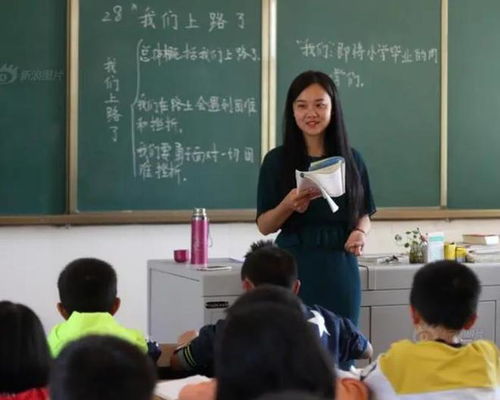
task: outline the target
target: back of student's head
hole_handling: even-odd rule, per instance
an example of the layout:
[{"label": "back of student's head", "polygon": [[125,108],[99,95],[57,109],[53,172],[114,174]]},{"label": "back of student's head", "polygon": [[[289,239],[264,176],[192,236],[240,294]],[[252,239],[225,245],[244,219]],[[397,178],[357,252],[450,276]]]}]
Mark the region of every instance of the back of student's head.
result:
[{"label": "back of student's head", "polygon": [[451,330],[461,330],[468,321],[476,312],[481,289],[479,280],[474,272],[466,266],[457,262],[444,260],[428,264],[418,270],[414,277],[413,283],[410,295],[410,304],[415,308],[426,323],[433,326],[442,326]]},{"label": "back of student's head", "polygon": [[295,310],[298,312],[302,312],[302,304],[298,297],[288,289],[283,287],[269,284],[263,284],[250,291],[246,292],[237,298],[236,300],[226,312],[230,314],[242,308],[252,305],[262,303],[269,303],[281,305]]},{"label": "back of student's head", "polygon": [[263,284],[273,284],[291,289],[298,278],[297,265],[293,255],[286,251],[277,247],[270,241],[259,241],[252,244],[250,250],[245,256],[245,260],[242,266],[241,275],[242,280],[248,279],[256,286]]},{"label": "back of student's head", "polygon": [[286,305],[264,301],[253,304],[248,304],[230,309],[221,335],[217,338],[215,356],[215,375],[218,381],[217,390],[217,400],[249,400],[268,392],[284,390],[300,390],[332,398],[334,391],[334,372],[318,341],[318,337],[300,310]]},{"label": "back of student's head", "polygon": [[117,293],[117,277],[115,272],[111,265],[104,261],[93,258],[81,258],[73,261],[67,265],[61,273],[58,280],[58,285],[60,300],[63,306],[69,315],[74,311],[83,312],[111,312]]},{"label": "back of student's head", "polygon": [[17,393],[27,390],[46,386],[48,382],[49,370],[51,360],[45,335],[41,322],[34,312],[26,306],[6,301],[0,301],[0,393]]},{"label": "back of student's head", "polygon": [[50,378],[50,400],[151,400],[156,378],[155,370],[150,359],[132,344],[117,338],[109,336],[87,336],[66,346],[55,361]]}]

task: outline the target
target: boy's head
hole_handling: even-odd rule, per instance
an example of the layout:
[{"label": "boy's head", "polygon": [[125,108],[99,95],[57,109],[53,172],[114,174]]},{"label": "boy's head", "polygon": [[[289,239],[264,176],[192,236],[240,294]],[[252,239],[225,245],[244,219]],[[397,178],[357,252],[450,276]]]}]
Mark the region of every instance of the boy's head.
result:
[{"label": "boy's head", "polygon": [[116,297],[117,293],[117,277],[115,272],[111,265],[101,260],[93,258],[81,258],[73,261],[66,266],[59,276],[58,282],[58,286],[60,301],[58,308],[64,318],[68,318],[73,311],[82,312],[107,312],[114,314],[117,310],[119,306],[119,299]]},{"label": "boy's head", "polygon": [[55,361],[50,375],[50,399],[55,400],[83,400],[96,399],[119,400],[151,400],[156,379],[156,375],[154,367],[150,359],[132,344],[111,336],[87,336],[82,339],[72,342],[65,347]]},{"label": "boy's head", "polygon": [[242,308],[256,304],[278,304],[293,309],[302,314],[302,304],[297,296],[288,289],[283,287],[267,284],[262,284],[252,290],[248,291],[237,298],[235,302],[231,305],[227,311],[228,315]]},{"label": "boy's head", "polygon": [[464,329],[469,329],[474,323],[476,319],[476,312],[481,289],[479,280],[473,271],[464,265],[457,262],[444,260],[427,264],[415,273],[410,296],[414,324],[418,324],[420,319],[430,326],[440,326],[450,330],[458,331]]},{"label": "boy's head", "polygon": [[259,241],[252,244],[250,250],[245,256],[245,260],[242,266],[241,273],[241,278],[245,291],[262,284],[270,284],[287,288],[291,290],[295,293],[299,293],[300,283],[298,279],[297,265],[293,255],[286,251],[277,247],[270,241]]},{"label": "boy's head", "polygon": [[[229,310],[224,328],[216,339],[215,354],[215,374],[217,378],[217,400],[251,400],[265,393],[283,390],[302,390],[329,398],[333,398],[334,386],[334,374],[331,363],[319,342],[318,335],[304,317],[296,298],[289,290],[277,287],[269,288],[284,297],[281,302],[269,301],[259,298],[255,298],[254,293],[261,291],[259,287],[243,295],[248,300],[243,303],[233,305]],[[288,301],[290,296],[295,297],[295,302]]]}]

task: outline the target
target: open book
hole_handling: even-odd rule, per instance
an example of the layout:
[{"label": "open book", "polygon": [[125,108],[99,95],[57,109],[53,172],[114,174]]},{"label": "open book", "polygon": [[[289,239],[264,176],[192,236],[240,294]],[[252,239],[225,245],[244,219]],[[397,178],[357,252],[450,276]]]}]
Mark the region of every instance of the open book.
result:
[{"label": "open book", "polygon": [[338,207],[331,197],[339,197],[345,193],[345,160],[341,157],[329,157],[329,158],[312,163],[311,164],[308,171],[300,171],[296,170],[296,175],[297,189],[302,190],[313,188],[318,190],[318,197],[323,197],[328,203],[333,213],[337,211]]}]

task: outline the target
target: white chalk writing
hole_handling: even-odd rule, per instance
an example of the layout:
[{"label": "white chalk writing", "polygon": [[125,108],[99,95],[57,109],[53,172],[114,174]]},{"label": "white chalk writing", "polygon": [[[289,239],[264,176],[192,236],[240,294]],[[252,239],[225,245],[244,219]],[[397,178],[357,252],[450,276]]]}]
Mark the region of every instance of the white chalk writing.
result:
[{"label": "white chalk writing", "polygon": [[139,58],[140,62],[147,63],[153,62],[160,66],[165,63],[181,61],[189,61],[193,62],[200,61],[210,63],[215,62],[220,64],[230,62],[240,62],[245,61],[258,62],[260,59],[257,49],[254,47],[248,47],[243,44],[229,48],[218,47],[196,46],[186,43],[181,47],[166,43],[161,43],[157,42],[155,45],[144,43],[140,46],[139,51],[140,56]]},{"label": "white chalk writing", "polygon": [[[245,148],[229,147],[219,150],[214,142],[207,148],[197,145],[188,146],[178,142],[164,142],[156,143],[140,142],[136,149],[137,160],[138,164],[138,175],[142,180],[153,179],[169,179],[176,180],[179,185],[187,179],[182,177],[182,166],[188,164],[198,164],[217,163],[225,160],[232,163],[254,163],[254,151],[253,147],[243,147]],[[240,158],[240,154],[245,155]]]},{"label": "white chalk writing", "polygon": [[239,98],[231,96],[200,96],[194,99],[183,98],[178,96],[170,97],[148,98],[145,93],[141,93],[135,105],[138,111],[148,113],[161,114],[181,112],[183,113],[190,112],[225,113],[232,114],[245,114],[249,116],[258,112],[257,107],[257,102],[254,97],[244,98]]},{"label": "white chalk writing", "polygon": [[113,6],[111,11],[105,11],[103,16],[101,20],[103,22],[114,22],[116,23],[121,21],[123,17],[123,10],[121,5],[116,5],[114,6]]},{"label": "white chalk writing", "polygon": [[[439,53],[437,48],[430,48],[426,49],[420,48],[405,48],[399,44],[378,43],[374,44],[366,45],[361,42],[350,43],[326,41],[313,42],[309,39],[296,40],[297,47],[301,55],[306,58],[330,60],[339,62],[329,74],[337,86],[345,86],[356,89],[363,88],[365,85],[360,75],[351,68],[347,67],[348,64],[364,62],[369,63],[387,63],[405,65],[416,63],[429,63],[438,64],[439,60]],[[346,68],[339,67],[339,65],[346,65]]]},{"label": "white chalk writing", "polygon": [[103,82],[107,97],[104,101],[105,116],[107,127],[111,135],[111,140],[114,142],[118,142],[119,128],[118,124],[123,116],[120,110],[120,102],[118,96],[120,89],[120,81],[117,75],[117,62],[115,57],[108,57],[103,64],[103,68],[106,74]]},{"label": "white chalk writing", "polygon": [[[192,12],[180,13],[172,9],[164,10],[157,10],[149,6],[144,7],[141,11],[135,4],[130,10],[137,14],[137,21],[141,28],[152,30],[160,29],[167,30],[181,30],[204,29],[210,33],[213,32],[227,29],[232,26],[242,29],[246,29],[245,13],[241,12],[230,14],[217,10],[209,11],[205,14],[200,14],[196,15]],[[121,6],[115,6],[112,11],[106,11],[105,15],[102,19],[103,22],[119,22],[122,18],[122,11]],[[120,7],[118,10],[114,8]]]},{"label": "white chalk writing", "polygon": [[338,42],[324,41],[314,42],[308,39],[295,41],[302,56],[309,58],[334,59],[348,63],[352,61],[387,62],[398,64],[406,64],[415,62],[419,63],[428,62],[437,64],[439,62],[438,55],[439,57],[438,48],[430,48],[426,49],[420,48],[404,48],[398,44],[393,44],[381,43],[366,45],[360,42],[349,44],[340,41]]}]

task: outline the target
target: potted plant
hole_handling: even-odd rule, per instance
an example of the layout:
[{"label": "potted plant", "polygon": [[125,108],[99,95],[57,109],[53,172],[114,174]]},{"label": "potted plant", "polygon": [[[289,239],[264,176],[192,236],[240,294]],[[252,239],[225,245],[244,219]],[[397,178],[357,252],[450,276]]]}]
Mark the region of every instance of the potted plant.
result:
[{"label": "potted plant", "polygon": [[404,247],[408,249],[409,259],[409,263],[424,263],[425,253],[425,249],[427,245],[427,240],[425,236],[421,232],[418,227],[414,230],[406,231],[403,236],[400,234],[396,234],[394,238],[397,244]]}]

